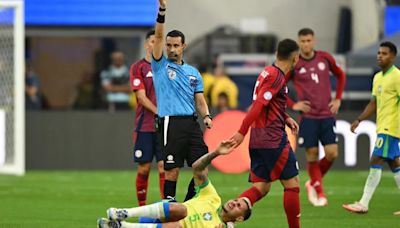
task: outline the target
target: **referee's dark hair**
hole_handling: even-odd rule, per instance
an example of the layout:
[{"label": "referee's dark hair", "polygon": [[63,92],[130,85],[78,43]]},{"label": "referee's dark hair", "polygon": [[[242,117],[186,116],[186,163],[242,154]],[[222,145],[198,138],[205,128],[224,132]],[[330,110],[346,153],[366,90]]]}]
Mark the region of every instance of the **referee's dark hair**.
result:
[{"label": "referee's dark hair", "polygon": [[149,37],[150,39],[150,36],[155,35],[155,30],[153,29],[149,31],[148,31],[145,38],[146,38],[146,41]]},{"label": "referee's dark hair", "polygon": [[386,41],[384,43],[383,41],[380,45],[380,47],[385,47],[389,48],[390,52],[394,54],[395,57],[397,54],[397,49],[395,45],[396,44],[391,43],[393,42]]},{"label": "referee's dark hair", "polygon": [[298,31],[298,36],[303,36],[310,35],[314,36],[314,31],[312,29],[308,28],[303,28]]},{"label": "referee's dark hair", "polygon": [[280,60],[289,60],[293,52],[299,51],[299,47],[297,43],[294,40],[290,39],[284,39],[278,43],[277,54],[277,58]]},{"label": "referee's dark hair", "polygon": [[186,43],[185,42],[185,36],[181,31],[175,30],[171,30],[173,31],[168,32],[167,37],[181,37],[182,44]]}]

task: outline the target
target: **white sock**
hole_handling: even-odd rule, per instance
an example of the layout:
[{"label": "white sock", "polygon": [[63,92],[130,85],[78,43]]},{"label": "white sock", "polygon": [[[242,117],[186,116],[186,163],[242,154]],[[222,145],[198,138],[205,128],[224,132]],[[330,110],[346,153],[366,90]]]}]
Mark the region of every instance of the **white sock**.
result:
[{"label": "white sock", "polygon": [[395,173],[394,174],[394,178],[398,188],[399,188],[400,191],[400,171],[399,171]]},{"label": "white sock", "polygon": [[379,183],[381,178],[382,169],[380,168],[370,168],[370,172],[366,181],[366,183],[364,187],[364,190],[362,198],[361,197],[360,203],[364,206],[368,208],[370,199],[371,199],[373,195],[375,190]]},{"label": "white sock", "polygon": [[[167,202],[160,202],[156,203],[139,207],[130,208],[122,209],[127,211],[129,219],[131,217],[144,217],[160,219],[161,217],[161,219],[165,218],[164,205],[165,204],[170,204]],[[167,210],[169,210],[169,205],[167,205]],[[170,211],[166,212],[169,213],[169,212]]]},{"label": "white sock", "polygon": [[130,223],[123,221],[121,221],[121,228],[157,228],[157,225],[159,224],[154,224],[138,223]]}]

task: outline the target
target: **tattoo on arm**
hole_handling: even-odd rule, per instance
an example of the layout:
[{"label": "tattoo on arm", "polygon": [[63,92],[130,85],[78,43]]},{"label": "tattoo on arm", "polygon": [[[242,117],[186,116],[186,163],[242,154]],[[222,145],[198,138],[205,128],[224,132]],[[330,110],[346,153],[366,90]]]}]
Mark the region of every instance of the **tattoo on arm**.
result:
[{"label": "tattoo on arm", "polygon": [[211,162],[211,161],[219,155],[217,152],[211,152],[213,153],[208,153],[204,155],[200,158],[192,165],[195,172],[200,172],[204,170]]}]

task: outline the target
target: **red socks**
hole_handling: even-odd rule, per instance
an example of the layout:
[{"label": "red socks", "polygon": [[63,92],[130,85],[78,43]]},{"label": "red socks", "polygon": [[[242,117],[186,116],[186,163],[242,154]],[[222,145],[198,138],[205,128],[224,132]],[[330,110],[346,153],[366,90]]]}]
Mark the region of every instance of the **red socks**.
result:
[{"label": "red socks", "polygon": [[324,193],[322,183],[322,176],[319,163],[318,161],[314,162],[307,162],[307,167],[308,173],[310,177],[311,187],[312,185],[315,189],[319,197],[320,196],[325,196]]},{"label": "red socks", "polygon": [[293,188],[285,188],[284,191],[284,207],[287,218],[287,223],[288,221],[289,228],[299,228],[300,226],[300,201],[299,194],[300,190],[298,186]]},{"label": "red socks", "polygon": [[165,177],[165,173],[163,172],[161,173],[159,173],[159,186],[161,195],[161,199],[165,198],[164,197],[164,187]]},{"label": "red socks", "polygon": [[324,158],[319,161],[319,165],[322,177],[323,176],[324,176],[331,167],[333,163],[332,161],[328,161],[325,156]]},{"label": "red socks", "polygon": [[139,206],[143,206],[146,205],[146,201],[148,184],[148,175],[145,175],[138,173],[136,177],[136,190]]},{"label": "red socks", "polygon": [[249,199],[251,203],[252,206],[259,200],[264,197],[263,196],[262,194],[256,187],[252,187],[242,193],[239,197],[245,197]]}]

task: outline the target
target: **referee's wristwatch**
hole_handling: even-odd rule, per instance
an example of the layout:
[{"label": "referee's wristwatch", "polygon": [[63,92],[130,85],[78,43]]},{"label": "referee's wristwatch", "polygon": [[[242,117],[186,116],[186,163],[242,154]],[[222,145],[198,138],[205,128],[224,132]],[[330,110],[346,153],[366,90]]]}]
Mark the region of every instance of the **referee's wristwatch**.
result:
[{"label": "referee's wristwatch", "polygon": [[204,120],[207,116],[208,117],[212,120],[213,119],[211,115],[209,114],[205,115],[203,118]]}]

